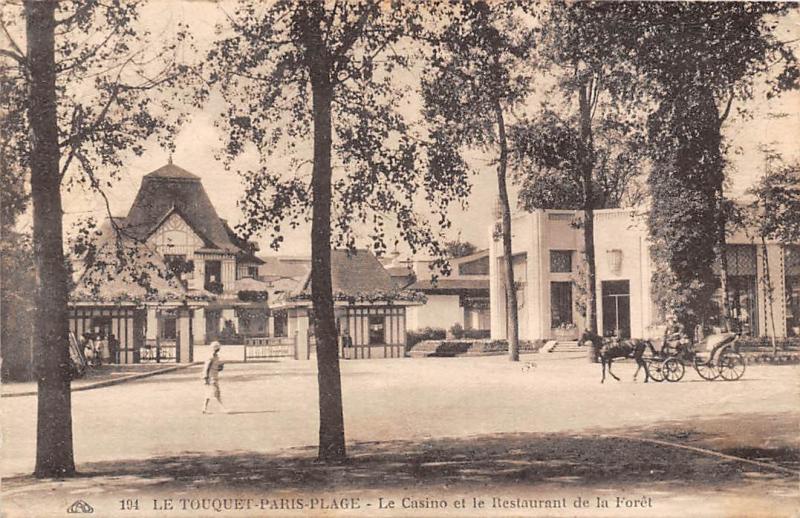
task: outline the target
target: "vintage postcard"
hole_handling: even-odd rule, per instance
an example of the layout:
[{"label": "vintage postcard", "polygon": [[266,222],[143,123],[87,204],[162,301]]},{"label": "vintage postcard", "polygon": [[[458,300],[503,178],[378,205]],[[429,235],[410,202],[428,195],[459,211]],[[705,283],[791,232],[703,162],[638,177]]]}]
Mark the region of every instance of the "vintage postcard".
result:
[{"label": "vintage postcard", "polygon": [[1,517],[193,517],[788,517],[800,514],[800,9],[793,3],[336,0],[11,0],[0,5],[0,313],[2,382]]}]

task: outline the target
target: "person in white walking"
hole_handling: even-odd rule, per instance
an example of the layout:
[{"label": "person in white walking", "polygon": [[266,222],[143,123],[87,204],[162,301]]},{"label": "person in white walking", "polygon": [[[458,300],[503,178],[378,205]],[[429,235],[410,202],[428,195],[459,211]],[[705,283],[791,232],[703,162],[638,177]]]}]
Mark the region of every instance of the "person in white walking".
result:
[{"label": "person in white walking", "polygon": [[204,363],[203,376],[206,387],[206,393],[202,411],[204,414],[208,413],[208,404],[212,398],[216,399],[224,413],[229,413],[222,403],[219,382],[219,372],[223,369],[223,365],[218,356],[219,351],[221,346],[219,342],[215,341],[211,344],[213,352],[210,358]]}]

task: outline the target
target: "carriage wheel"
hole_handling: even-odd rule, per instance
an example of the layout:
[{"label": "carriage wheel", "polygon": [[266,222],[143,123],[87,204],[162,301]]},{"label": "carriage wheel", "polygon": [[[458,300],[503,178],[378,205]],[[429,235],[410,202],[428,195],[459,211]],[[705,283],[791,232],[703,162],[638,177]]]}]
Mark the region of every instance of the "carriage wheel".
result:
[{"label": "carriage wheel", "polygon": [[669,358],[662,363],[662,371],[666,380],[670,382],[676,382],[681,380],[685,373],[685,367],[682,362],[675,358]]},{"label": "carriage wheel", "polygon": [[724,352],[719,356],[718,363],[718,369],[722,378],[727,381],[734,381],[740,379],[743,375],[745,371],[745,362],[743,356],[740,354],[730,350]]},{"label": "carriage wheel", "polygon": [[700,376],[702,378],[709,381],[712,381],[719,377],[720,373],[718,366],[710,359],[708,361],[704,361],[697,357],[694,357],[694,367],[697,372]]},{"label": "carriage wheel", "polygon": [[658,361],[648,361],[646,364],[647,371],[650,378],[657,382],[663,382],[665,378],[663,369],[662,362]]}]

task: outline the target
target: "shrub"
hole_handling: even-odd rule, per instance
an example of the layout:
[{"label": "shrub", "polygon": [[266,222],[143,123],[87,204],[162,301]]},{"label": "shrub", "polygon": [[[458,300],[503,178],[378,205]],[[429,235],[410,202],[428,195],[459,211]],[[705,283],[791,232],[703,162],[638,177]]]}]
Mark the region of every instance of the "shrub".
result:
[{"label": "shrub", "polygon": [[460,323],[455,323],[450,329],[451,334],[454,338],[459,339],[460,339],[465,336],[464,335],[464,330]]},{"label": "shrub", "polygon": [[426,327],[416,331],[408,331],[406,334],[406,352],[415,346],[419,342],[427,340],[442,340],[446,338],[446,330],[439,328]]},{"label": "shrub", "polygon": [[486,339],[490,338],[490,330],[466,329],[463,333],[463,338],[470,339]]},{"label": "shrub", "polygon": [[237,334],[232,321],[230,320],[225,320],[224,327],[219,334],[218,341],[223,345],[241,344],[243,341],[241,336]]},{"label": "shrub", "polygon": [[239,300],[246,302],[263,302],[267,301],[268,297],[268,292],[264,291],[242,290],[237,293]]},{"label": "shrub", "polygon": [[204,284],[204,288],[208,291],[215,294],[223,294],[223,283],[216,281],[210,281]]},{"label": "shrub", "polygon": [[[767,337],[758,337],[742,336],[738,343],[739,348],[744,350],[762,348],[771,348],[772,346],[771,338]],[[776,337],[776,343],[778,350],[800,348],[800,337]]]},{"label": "shrub", "polygon": [[[501,354],[508,351],[508,344],[506,340],[486,340],[454,339],[446,340],[430,340],[428,344],[425,344],[426,350],[421,352],[428,356],[443,357],[450,357],[463,355]],[[534,352],[539,350],[544,344],[546,340],[525,340],[520,342],[520,351],[525,352]],[[429,348],[433,344],[436,348]]]}]

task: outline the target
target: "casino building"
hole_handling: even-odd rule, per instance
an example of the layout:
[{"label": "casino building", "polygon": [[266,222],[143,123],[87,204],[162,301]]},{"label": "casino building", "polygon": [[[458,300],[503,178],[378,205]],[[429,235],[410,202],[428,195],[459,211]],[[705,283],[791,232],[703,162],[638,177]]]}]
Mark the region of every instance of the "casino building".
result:
[{"label": "casino building", "polygon": [[[581,299],[579,280],[585,270],[582,231],[573,223],[581,217],[581,212],[565,210],[540,210],[532,213],[518,214],[512,221],[513,243],[512,256],[519,312],[519,334],[521,339],[541,339],[574,340],[586,325],[579,307]],[[635,209],[595,210],[594,236],[596,263],[597,325],[603,335],[619,334],[624,337],[659,336],[663,320],[651,298],[651,277],[653,269],[643,211]],[[761,239],[740,230],[728,239],[726,252],[728,265],[729,301],[732,313],[746,336],[800,337],[800,244],[784,245],[772,242],[762,245]],[[502,256],[502,241],[493,226],[489,231],[490,249],[490,293],[492,339],[507,338],[507,324]],[[722,294],[718,289],[714,303],[721,308]],[[768,289],[767,272],[772,288],[771,297]]]}]

